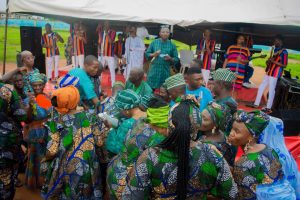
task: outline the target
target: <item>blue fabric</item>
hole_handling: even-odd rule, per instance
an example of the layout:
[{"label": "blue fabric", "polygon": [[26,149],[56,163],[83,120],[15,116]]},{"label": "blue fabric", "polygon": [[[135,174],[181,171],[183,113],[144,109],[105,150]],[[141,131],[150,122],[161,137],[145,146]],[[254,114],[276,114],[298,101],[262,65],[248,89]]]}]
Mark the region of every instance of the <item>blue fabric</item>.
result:
[{"label": "blue fabric", "polygon": [[58,84],[58,88],[57,86],[56,89],[66,87],[71,85],[72,86],[76,86],[74,87],[79,88],[80,83],[79,78],[74,76],[70,76],[69,74],[66,74],[60,81]]},{"label": "blue fabric", "polygon": [[291,186],[289,182],[284,179],[284,180],[276,182],[272,184],[261,184],[256,187],[256,194],[257,200],[296,200],[295,192],[293,188]]},{"label": "blue fabric", "polygon": [[70,70],[68,74],[72,76],[78,77],[80,82],[79,89],[80,97],[81,101],[83,99],[90,100],[96,97],[98,97],[97,96],[94,90],[94,86],[92,81],[86,72],[86,71],[80,68],[75,68],[71,70]]},{"label": "blue fabric", "polygon": [[[201,96],[203,97],[202,98],[200,102],[200,112],[202,112],[207,106],[209,102],[213,100],[213,97],[209,89],[206,88],[202,86],[199,88],[195,90],[189,90],[187,85],[186,90],[186,94],[194,95],[198,101]],[[201,94],[202,92],[202,95]]]},{"label": "blue fabric", "polygon": [[284,128],[282,120],[277,118],[273,117],[270,116],[270,120],[269,125],[268,125],[260,136],[259,141],[259,143],[263,143],[269,146],[274,149],[277,153],[279,157],[286,179],[290,182],[291,186],[294,188],[296,193],[297,199],[300,199],[300,175],[298,171],[297,165],[294,159],[288,150],[285,144],[283,133]]},{"label": "blue fabric", "polygon": [[[33,112],[33,120],[42,120],[46,118],[47,118],[50,113],[51,109],[49,109],[47,110],[41,107],[36,103],[34,103],[34,104],[36,108],[36,112]],[[27,106],[29,106],[29,101],[31,100],[27,97],[28,98],[24,99],[24,104]]]},{"label": "blue fabric", "polygon": [[244,81],[245,83],[249,83],[252,76],[253,76],[254,70],[248,63],[245,67],[245,74]]}]

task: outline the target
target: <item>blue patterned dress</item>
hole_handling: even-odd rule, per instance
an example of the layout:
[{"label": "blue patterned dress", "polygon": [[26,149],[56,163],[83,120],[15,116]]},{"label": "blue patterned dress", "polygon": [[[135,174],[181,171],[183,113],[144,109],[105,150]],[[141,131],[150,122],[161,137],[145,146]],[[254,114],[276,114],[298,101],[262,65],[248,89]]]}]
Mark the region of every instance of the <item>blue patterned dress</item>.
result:
[{"label": "blue patterned dress", "polygon": [[[46,141],[48,136],[47,133],[47,129],[45,128],[43,123],[48,119],[51,109],[47,110],[41,107],[36,103],[32,105],[33,113],[32,111],[33,120],[31,123],[26,125],[24,129],[24,139],[28,144],[28,159],[26,171],[25,176],[26,174],[25,181],[25,185],[30,188],[40,188],[43,184],[44,178],[41,172],[40,167],[41,161],[45,155],[46,147]],[[25,99],[25,104],[29,105],[29,99]]]},{"label": "blue patterned dress", "polygon": [[79,112],[74,114],[59,115],[49,120],[46,124],[49,134],[45,159],[42,168],[45,175],[45,183],[42,189],[42,196],[46,199],[54,199],[67,200],[71,199],[90,200],[102,200],[101,175],[99,161],[99,157],[97,153],[98,148],[104,144],[101,138],[100,126],[95,116],[85,112]]}]

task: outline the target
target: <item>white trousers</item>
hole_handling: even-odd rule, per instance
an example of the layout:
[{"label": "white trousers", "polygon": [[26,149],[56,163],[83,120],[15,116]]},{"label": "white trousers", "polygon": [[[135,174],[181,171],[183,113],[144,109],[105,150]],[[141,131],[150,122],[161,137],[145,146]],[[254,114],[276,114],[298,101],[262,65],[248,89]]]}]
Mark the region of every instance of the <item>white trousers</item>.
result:
[{"label": "white trousers", "polygon": [[275,90],[278,78],[273,77],[266,75],[265,74],[263,81],[260,86],[259,85],[258,91],[254,105],[259,105],[263,94],[266,87],[269,86],[269,95],[267,103],[267,108],[270,109],[272,108],[273,101],[275,96]]},{"label": "white trousers", "polygon": [[76,67],[78,67],[83,68],[84,66],[84,55],[78,55],[76,56],[72,56],[72,62],[73,68]]},{"label": "white trousers", "polygon": [[104,68],[107,64],[108,66],[110,71],[111,79],[111,85],[112,87],[115,82],[115,70],[116,66],[115,63],[115,59],[114,57],[102,56],[98,56],[98,59],[102,64]]},{"label": "white trousers", "polygon": [[53,65],[54,67],[54,78],[57,78],[58,76],[58,69],[59,59],[59,55],[55,55],[57,56],[47,57],[46,58],[46,68],[47,78],[49,79],[53,78],[52,77]]},{"label": "white trousers", "polygon": [[202,74],[205,86],[207,86],[208,82],[209,82],[210,70],[202,69],[201,70]]}]

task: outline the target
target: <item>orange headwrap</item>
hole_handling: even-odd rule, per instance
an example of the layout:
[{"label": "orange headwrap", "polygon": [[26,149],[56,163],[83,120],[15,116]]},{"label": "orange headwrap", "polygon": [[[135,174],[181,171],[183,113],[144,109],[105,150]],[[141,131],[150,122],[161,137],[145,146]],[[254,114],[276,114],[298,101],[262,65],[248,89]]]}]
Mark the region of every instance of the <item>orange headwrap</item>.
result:
[{"label": "orange headwrap", "polygon": [[52,98],[55,97],[57,98],[57,104],[58,106],[54,108],[59,112],[63,114],[65,114],[72,110],[76,108],[80,100],[80,96],[79,92],[77,88],[73,86],[67,86],[53,91],[52,96]]}]

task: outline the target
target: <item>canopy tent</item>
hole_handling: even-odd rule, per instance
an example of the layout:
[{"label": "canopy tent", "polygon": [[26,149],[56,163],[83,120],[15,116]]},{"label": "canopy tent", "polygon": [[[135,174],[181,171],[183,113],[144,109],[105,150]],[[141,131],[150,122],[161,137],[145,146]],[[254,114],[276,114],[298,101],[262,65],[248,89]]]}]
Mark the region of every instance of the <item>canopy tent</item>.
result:
[{"label": "canopy tent", "polygon": [[0,13],[5,13],[6,11],[6,0],[1,0],[0,3]]},{"label": "canopy tent", "polygon": [[[300,0],[254,0],[250,1],[240,0],[212,0],[208,1],[198,0],[177,1],[175,0],[140,0],[142,1],[130,0],[125,1],[119,0],[112,1],[104,0],[90,0],[86,1],[78,0],[53,0],[49,1],[33,0],[9,0],[9,12],[17,12],[28,13],[50,17],[69,22],[75,21],[73,19],[79,18],[86,22],[95,24],[97,20],[105,20],[118,21],[115,25],[120,24],[119,21],[125,22],[139,22],[144,24],[149,30],[150,34],[157,34],[159,29],[159,24],[165,24],[174,25],[174,31],[173,38],[187,44],[194,45],[202,35],[202,31],[206,28],[213,29],[216,38],[220,41],[226,40],[227,36],[235,34],[239,32],[252,35],[256,44],[270,45],[273,36],[277,34],[281,34],[286,38],[285,43],[285,47],[293,49],[300,50],[300,15],[299,11],[300,5]],[[230,44],[234,37],[230,36]]]},{"label": "canopy tent", "polygon": [[201,0],[188,0],[184,1],[170,0],[142,0],[138,1],[134,0],[116,0],[112,1],[108,0],[54,0],[49,1],[33,0],[10,0],[9,5],[10,12],[40,13],[44,14],[73,17],[77,18],[96,19],[103,19],[119,21],[144,22],[150,22],[174,25],[178,25],[184,27],[194,25],[203,22],[233,22],[254,23],[265,24],[288,25],[300,25],[300,15],[299,10],[300,4],[300,0],[254,0],[250,1],[242,0],[211,0],[207,1]]}]

